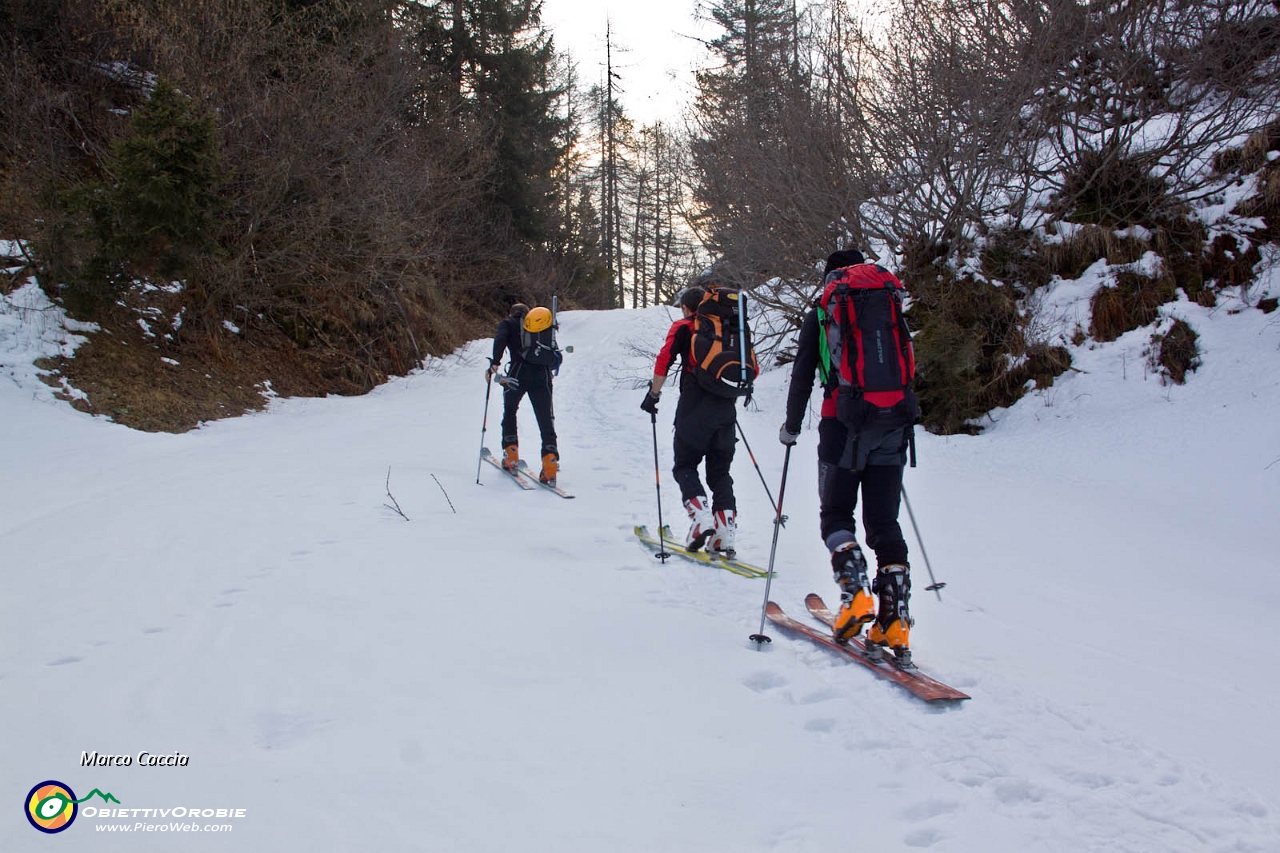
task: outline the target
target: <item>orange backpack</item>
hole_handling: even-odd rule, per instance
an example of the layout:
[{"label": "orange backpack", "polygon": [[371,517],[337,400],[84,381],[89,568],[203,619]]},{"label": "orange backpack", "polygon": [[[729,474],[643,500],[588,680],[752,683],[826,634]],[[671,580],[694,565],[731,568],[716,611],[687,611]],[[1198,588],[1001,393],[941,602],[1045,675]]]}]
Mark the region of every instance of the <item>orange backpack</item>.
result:
[{"label": "orange backpack", "polygon": [[729,398],[751,395],[754,381],[759,373],[759,367],[751,342],[751,335],[746,316],[745,300],[738,290],[720,285],[707,288],[693,320],[690,350],[694,374],[701,387],[718,396]]}]

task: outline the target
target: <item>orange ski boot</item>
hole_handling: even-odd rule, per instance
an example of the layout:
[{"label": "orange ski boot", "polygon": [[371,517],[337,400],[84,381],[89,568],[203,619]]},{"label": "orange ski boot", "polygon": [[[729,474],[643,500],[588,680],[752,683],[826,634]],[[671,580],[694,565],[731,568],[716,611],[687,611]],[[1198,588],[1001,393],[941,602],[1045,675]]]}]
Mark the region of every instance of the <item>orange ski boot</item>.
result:
[{"label": "orange ski boot", "polygon": [[839,546],[832,556],[832,563],[835,580],[841,590],[841,606],[837,614],[833,630],[833,638],[839,643],[844,644],[860,633],[864,625],[875,618],[875,605],[867,575],[867,564],[858,544],[854,541]]},{"label": "orange ski boot", "polygon": [[911,652],[909,646],[910,628],[914,621],[909,614],[910,582],[909,567],[901,564],[893,564],[879,568],[874,587],[879,596],[879,612],[869,631],[866,644],[868,656],[874,659],[882,659],[885,648],[893,651],[899,667],[909,667],[911,663]]}]

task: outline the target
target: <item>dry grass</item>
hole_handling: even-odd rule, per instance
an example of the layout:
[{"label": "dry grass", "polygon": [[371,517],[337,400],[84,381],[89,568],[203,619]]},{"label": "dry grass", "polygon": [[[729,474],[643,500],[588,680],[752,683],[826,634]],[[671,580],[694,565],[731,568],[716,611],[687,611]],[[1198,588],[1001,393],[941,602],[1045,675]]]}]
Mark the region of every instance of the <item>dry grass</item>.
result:
[{"label": "dry grass", "polygon": [[1059,242],[1044,246],[1042,252],[1044,260],[1051,272],[1065,279],[1076,279],[1097,260],[1105,259],[1112,265],[1131,263],[1142,257],[1152,246],[1146,241],[1133,236],[1118,237],[1114,229],[1095,225],[1086,225],[1076,229],[1075,233]]},{"label": "dry grass", "polygon": [[[71,401],[74,407],[92,414],[104,415],[123,425],[148,432],[183,432],[197,427],[202,422],[237,415],[264,407],[263,382],[270,379],[273,388],[284,396],[324,394],[323,386],[309,370],[299,368],[286,347],[260,348],[241,343],[201,341],[185,348],[176,358],[166,354],[139,330],[132,334],[127,326],[113,332],[96,332],[78,349],[75,358],[43,359],[36,365],[52,373],[45,381],[56,386],[60,377],[89,398]],[[169,356],[176,364],[161,360]]]},{"label": "dry grass", "polygon": [[[73,358],[43,359],[36,365],[49,372],[44,381],[58,388],[62,379],[88,397],[71,401],[76,408],[148,432],[185,432],[204,422],[262,409],[266,382],[281,397],[361,394],[388,378],[375,362],[336,346],[325,346],[313,341],[303,348],[277,327],[258,325],[247,334],[236,334],[219,327],[195,330],[186,327],[176,342],[146,335],[132,310],[121,308],[100,321],[105,331],[90,334]],[[477,312],[439,306],[430,331],[419,325],[418,342],[424,356],[449,352],[463,341],[493,333],[493,322]],[[421,305],[407,310],[421,320]],[[407,356],[406,369],[413,367],[413,356]]]},{"label": "dry grass", "polygon": [[1100,287],[1091,300],[1092,317],[1089,330],[1092,338],[1100,342],[1114,341],[1124,333],[1151,323],[1157,319],[1159,306],[1175,298],[1176,284],[1170,277],[1154,278],[1129,272],[1118,274],[1115,287]]},{"label": "dry grass", "polygon": [[1180,319],[1174,321],[1168,332],[1154,334],[1151,339],[1150,360],[1151,366],[1169,381],[1180,385],[1185,383],[1187,373],[1195,370],[1200,364],[1197,333],[1184,321]]}]

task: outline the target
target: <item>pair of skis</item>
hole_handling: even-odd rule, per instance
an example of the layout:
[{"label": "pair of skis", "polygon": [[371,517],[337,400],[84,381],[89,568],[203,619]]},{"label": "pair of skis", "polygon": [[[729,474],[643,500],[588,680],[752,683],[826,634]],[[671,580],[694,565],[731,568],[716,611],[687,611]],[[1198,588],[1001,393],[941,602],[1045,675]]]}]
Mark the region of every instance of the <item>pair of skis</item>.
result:
[{"label": "pair of skis", "polygon": [[488,448],[481,447],[481,458],[515,481],[523,490],[535,490],[540,487],[548,490],[563,498],[571,499],[576,496],[555,485],[542,482],[528,467],[524,460],[519,460],[517,470],[507,470]]},{"label": "pair of skis", "polygon": [[768,572],[764,569],[724,555],[703,550],[691,551],[674,541],[669,526],[663,525],[661,542],[650,533],[645,525],[636,525],[633,530],[642,543],[657,555],[661,551],[696,562],[725,570],[743,577],[754,578],[764,578]]},{"label": "pair of skis", "polygon": [[[891,652],[886,652],[880,660],[874,660],[868,656],[865,644],[861,638],[853,638],[845,645],[836,642],[830,633],[789,617],[773,600],[766,604],[766,615],[770,621],[788,631],[805,637],[822,646],[854,660],[883,678],[897,684],[925,702],[955,702],[971,698],[966,694],[928,676],[913,665],[901,666],[894,660]],[[808,611],[829,628],[834,627],[835,616],[819,595],[810,593],[805,600]]]}]

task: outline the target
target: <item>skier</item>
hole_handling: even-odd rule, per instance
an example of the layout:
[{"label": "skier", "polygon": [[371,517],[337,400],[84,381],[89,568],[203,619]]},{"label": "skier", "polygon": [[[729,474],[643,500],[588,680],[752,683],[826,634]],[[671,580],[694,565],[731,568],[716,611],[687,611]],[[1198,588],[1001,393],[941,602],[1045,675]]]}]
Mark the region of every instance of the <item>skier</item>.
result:
[{"label": "skier", "polygon": [[[868,426],[854,432],[837,415],[838,382],[826,381],[818,430],[818,480],[821,536],[830,552],[834,578],[841,591],[841,605],[834,628],[834,639],[843,643],[858,635],[865,624],[872,621],[866,644],[869,653],[878,658],[886,647],[893,649],[900,663],[910,662],[909,631],[913,621],[909,613],[910,579],[907,546],[897,519],[911,425],[886,428]],[[787,400],[786,419],[779,433],[780,442],[791,447],[797,441],[827,337],[816,306],[806,314],[800,331]],[[854,515],[860,489],[863,502],[862,517],[868,546],[875,552],[878,568],[874,585],[868,583],[867,562],[857,542]],[[857,249],[845,249],[828,256],[823,277],[829,293],[838,270],[865,262]],[[871,592],[879,594],[878,613]]]},{"label": "skier", "polygon": [[[708,551],[721,553],[730,558],[736,557],[736,504],[730,470],[735,451],[736,401],[704,390],[694,377],[691,353],[694,319],[705,292],[704,287],[715,283],[705,274],[683,292],[679,301],[683,317],[672,324],[656,359],[653,378],[640,408],[656,416],[661,390],[676,357],[681,358],[679,397],[674,420],[674,462],[672,472],[691,522],[684,546],[692,551],[700,550],[705,544]],[[697,467],[705,460],[706,483],[711,489],[713,500],[709,503]]]},{"label": "skier", "polygon": [[505,350],[510,352],[508,372],[498,380],[503,387],[504,414],[502,421],[503,468],[513,472],[519,465],[517,410],[523,397],[528,394],[540,430],[542,465],[539,480],[555,486],[559,460],[552,399],[552,373],[559,364],[559,350],[554,348],[551,311],[544,307],[530,308],[522,302],[511,307],[508,317],[499,322],[494,338],[493,353],[486,375],[490,381],[498,370]]}]

